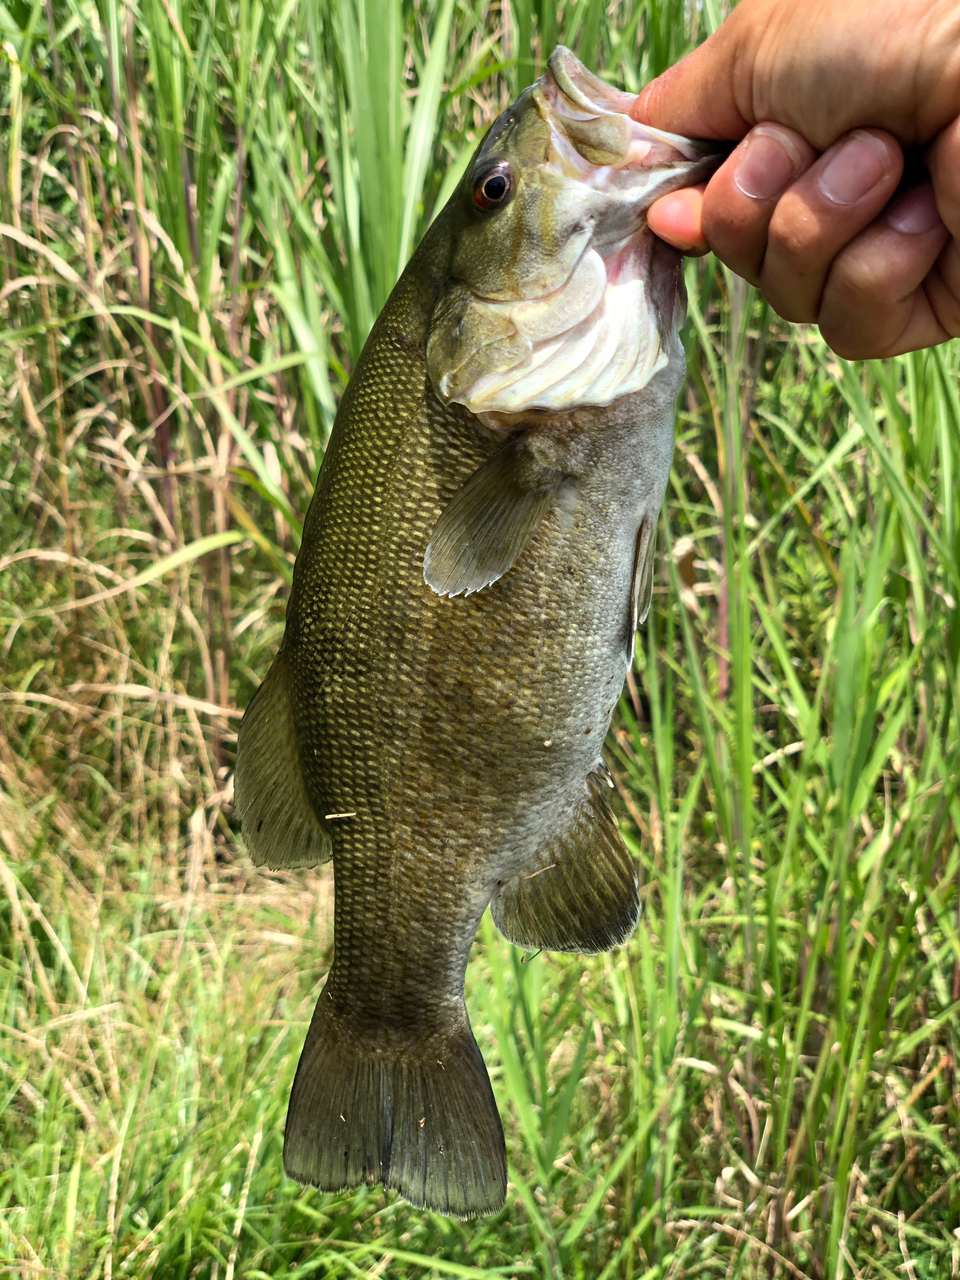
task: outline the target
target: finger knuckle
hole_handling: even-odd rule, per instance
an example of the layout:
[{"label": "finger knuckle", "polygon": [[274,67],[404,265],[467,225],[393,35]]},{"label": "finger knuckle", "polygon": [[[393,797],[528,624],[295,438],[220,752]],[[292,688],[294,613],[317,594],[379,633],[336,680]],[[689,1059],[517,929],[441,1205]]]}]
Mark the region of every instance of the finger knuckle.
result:
[{"label": "finger knuckle", "polygon": [[770,249],[781,261],[796,264],[794,268],[798,273],[810,272],[822,256],[820,245],[822,234],[818,220],[808,211],[800,208],[782,210],[778,207],[769,229],[768,242]]}]

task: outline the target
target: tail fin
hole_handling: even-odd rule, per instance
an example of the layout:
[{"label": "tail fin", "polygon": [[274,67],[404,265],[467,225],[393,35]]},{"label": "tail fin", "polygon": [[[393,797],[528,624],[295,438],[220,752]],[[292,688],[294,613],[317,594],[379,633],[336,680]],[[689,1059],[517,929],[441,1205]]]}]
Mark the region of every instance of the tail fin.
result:
[{"label": "tail fin", "polygon": [[441,1035],[421,1036],[396,1029],[360,1032],[339,1015],[325,990],[319,999],[296,1074],[287,1117],[284,1158],[287,1175],[330,1192],[378,1182],[398,1192],[412,1204],[462,1219],[497,1211],[505,1204],[506,1162],[503,1132],[486,1069],[463,1007],[462,1018]]}]

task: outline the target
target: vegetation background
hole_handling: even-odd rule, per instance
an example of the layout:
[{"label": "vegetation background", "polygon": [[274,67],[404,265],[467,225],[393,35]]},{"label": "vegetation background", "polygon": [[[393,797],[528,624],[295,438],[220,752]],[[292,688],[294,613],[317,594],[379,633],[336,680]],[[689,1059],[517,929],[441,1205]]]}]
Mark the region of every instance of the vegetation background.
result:
[{"label": "vegetation background", "polygon": [[379,1190],[327,1197],[285,1181],[280,1165],[284,1111],[300,1045],[330,955],[329,875],[272,875],[251,868],[229,805],[236,722],[276,649],[301,521],[345,378],[392,282],[484,129],[561,40],[612,81],[634,90],[704,36],[724,15],[715,0],[501,0],[1,0],[0,5],[0,1004],[0,1271],[20,1277],[587,1277],[943,1277],[960,1275],[960,1158],[957,1058],[960,1029],[960,680],[960,407],[956,345],[872,365],[839,362],[812,331],[780,324],[749,289],[708,260],[689,264],[691,365],[663,525],[657,597],[608,749],[646,895],[644,921],[627,947],[604,957],[521,956],[483,924],[468,975],[468,1004],[504,1116],[512,1182],[502,1214],[466,1224],[415,1211]]}]

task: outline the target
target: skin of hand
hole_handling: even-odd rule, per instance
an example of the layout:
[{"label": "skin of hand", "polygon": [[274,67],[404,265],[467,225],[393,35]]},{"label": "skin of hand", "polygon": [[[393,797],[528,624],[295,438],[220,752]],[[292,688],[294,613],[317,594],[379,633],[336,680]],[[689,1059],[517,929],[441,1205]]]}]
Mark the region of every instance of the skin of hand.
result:
[{"label": "skin of hand", "polygon": [[[758,286],[783,318],[817,323],[830,347],[847,358],[884,357],[933,345],[960,334],[960,3],[952,0],[824,0],[742,0],[712,37],[641,92],[630,114],[645,123],[688,136],[742,141],[705,188],[689,188],[661,198],[648,211],[651,229],[678,248],[694,253],[712,249],[728,266]],[[901,187],[905,150],[919,151],[927,177]]]}]

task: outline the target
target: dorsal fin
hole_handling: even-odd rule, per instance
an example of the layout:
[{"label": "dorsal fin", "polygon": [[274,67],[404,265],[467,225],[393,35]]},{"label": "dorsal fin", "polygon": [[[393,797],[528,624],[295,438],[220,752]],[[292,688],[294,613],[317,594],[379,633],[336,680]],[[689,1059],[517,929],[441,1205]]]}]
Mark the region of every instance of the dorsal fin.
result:
[{"label": "dorsal fin", "polygon": [[332,855],[332,841],[315,812],[305,786],[300,761],[291,700],[288,652],[282,649],[248,707],[239,728],[235,780],[235,806],[241,821],[244,838],[254,863],[275,868],[288,868],[313,865],[327,861]]}]

